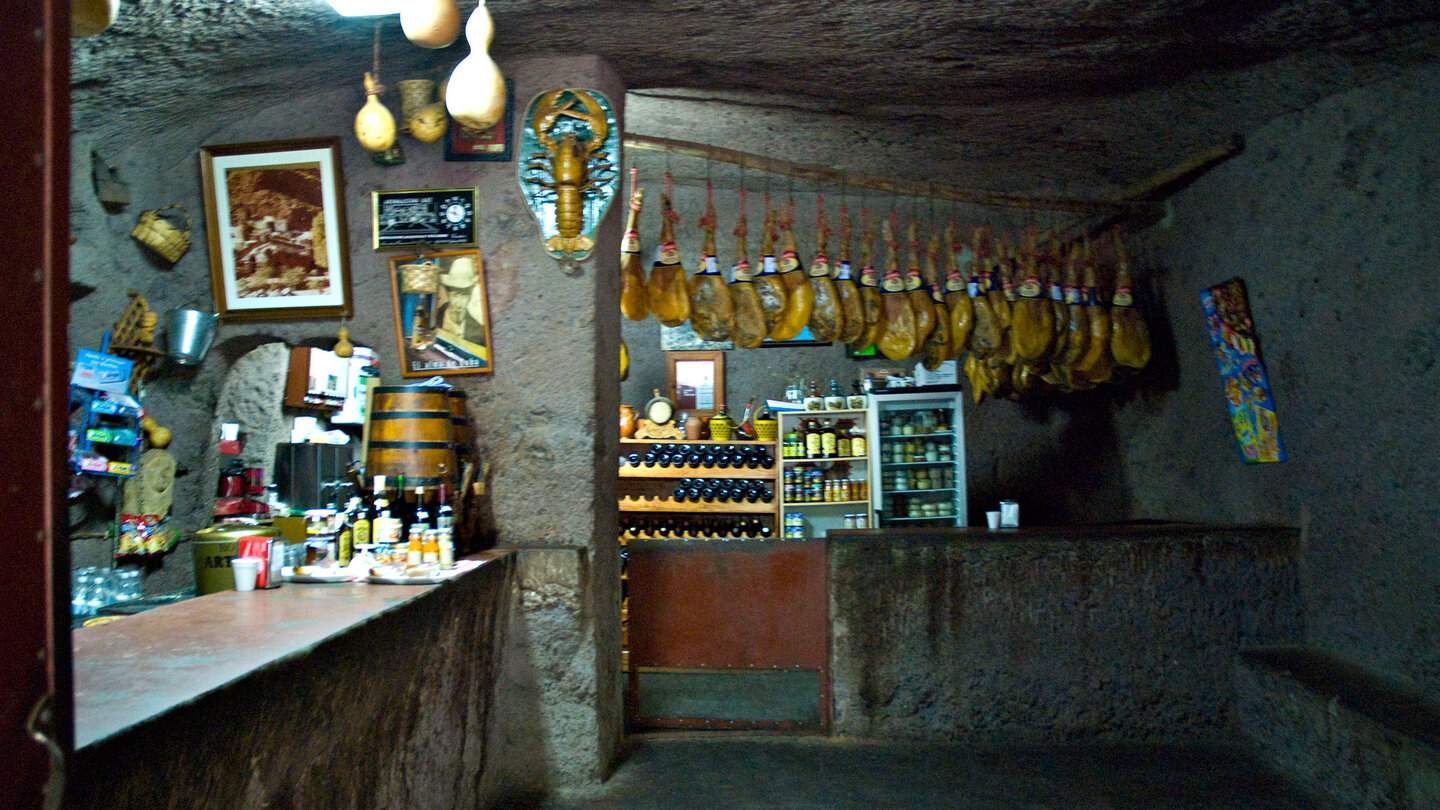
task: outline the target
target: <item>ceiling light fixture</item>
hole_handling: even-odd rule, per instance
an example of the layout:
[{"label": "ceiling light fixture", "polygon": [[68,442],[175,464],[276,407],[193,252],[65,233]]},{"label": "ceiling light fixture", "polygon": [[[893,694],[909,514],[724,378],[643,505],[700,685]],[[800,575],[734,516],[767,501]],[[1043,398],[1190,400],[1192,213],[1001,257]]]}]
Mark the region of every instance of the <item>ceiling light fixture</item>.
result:
[{"label": "ceiling light fixture", "polygon": [[339,14],[349,17],[362,16],[378,16],[396,14],[400,13],[404,4],[401,0],[327,0],[328,4],[334,8]]}]

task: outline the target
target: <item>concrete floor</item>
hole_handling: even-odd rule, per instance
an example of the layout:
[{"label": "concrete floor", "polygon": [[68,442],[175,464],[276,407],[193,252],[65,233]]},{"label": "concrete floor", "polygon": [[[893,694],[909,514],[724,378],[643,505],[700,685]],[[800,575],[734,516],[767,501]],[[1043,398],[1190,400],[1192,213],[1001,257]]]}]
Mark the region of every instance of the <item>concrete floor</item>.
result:
[{"label": "concrete floor", "polygon": [[687,733],[632,737],[629,756],[595,795],[552,799],[536,806],[545,810],[578,810],[584,808],[952,808],[972,810],[1320,810],[1329,808],[1238,750],[1203,746],[1131,746],[1060,748],[997,748],[955,744],[854,742],[816,737],[785,737]]}]

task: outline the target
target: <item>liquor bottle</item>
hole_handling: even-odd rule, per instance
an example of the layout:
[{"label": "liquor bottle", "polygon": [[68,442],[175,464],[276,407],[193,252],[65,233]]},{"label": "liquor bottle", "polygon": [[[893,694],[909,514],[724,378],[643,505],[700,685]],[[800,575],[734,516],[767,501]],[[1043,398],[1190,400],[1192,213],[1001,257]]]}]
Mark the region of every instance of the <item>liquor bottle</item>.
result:
[{"label": "liquor bottle", "polygon": [[448,489],[443,479],[437,488],[437,495],[438,503],[435,516],[435,526],[437,530],[453,530],[453,509],[448,501]]},{"label": "liquor bottle", "polygon": [[868,451],[866,435],[863,425],[857,425],[851,429],[851,452],[853,457],[864,457],[868,455]]},{"label": "liquor bottle", "polygon": [[837,449],[837,436],[835,428],[830,420],[825,420],[821,433],[821,457],[828,459],[836,457]]},{"label": "liquor bottle", "polygon": [[804,437],[806,449],[805,458],[818,458],[822,457],[822,441],[820,429],[814,420],[805,420],[804,427]]},{"label": "liquor bottle", "polygon": [[852,456],[853,450],[853,443],[850,428],[854,423],[850,420],[841,420],[837,426],[837,432],[836,455],[840,458],[847,458]]},{"label": "liquor bottle", "polygon": [[345,512],[340,515],[339,525],[335,535],[335,555],[337,563],[342,567],[348,565],[354,554],[354,523],[360,508],[360,498],[351,497]]},{"label": "liquor bottle", "polygon": [[412,516],[411,526],[416,527],[420,527],[422,530],[434,528],[430,521],[430,514],[425,504],[424,491],[424,487],[418,486],[415,489],[415,507]]},{"label": "liquor bottle", "polygon": [[374,502],[368,499],[361,501],[359,508],[356,511],[351,526],[353,544],[357,547],[369,546],[374,542],[373,537]]},{"label": "liquor bottle", "polygon": [[755,438],[754,428],[752,422],[752,417],[754,410],[754,398],[753,396],[748,399],[742,415],[742,418],[737,430],[741,438],[749,440]]}]

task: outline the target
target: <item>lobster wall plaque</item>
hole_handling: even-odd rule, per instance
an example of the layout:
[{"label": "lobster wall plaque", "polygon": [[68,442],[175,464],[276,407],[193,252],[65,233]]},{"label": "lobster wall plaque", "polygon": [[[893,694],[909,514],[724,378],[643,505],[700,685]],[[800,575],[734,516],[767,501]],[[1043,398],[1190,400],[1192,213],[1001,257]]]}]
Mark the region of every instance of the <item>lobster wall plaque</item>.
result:
[{"label": "lobster wall plaque", "polygon": [[594,233],[617,191],[619,136],[611,105],[603,95],[592,90],[558,89],[539,94],[528,107],[520,144],[525,158],[519,168],[519,183],[529,209],[538,222],[547,253],[568,265],[588,257],[595,246]]}]

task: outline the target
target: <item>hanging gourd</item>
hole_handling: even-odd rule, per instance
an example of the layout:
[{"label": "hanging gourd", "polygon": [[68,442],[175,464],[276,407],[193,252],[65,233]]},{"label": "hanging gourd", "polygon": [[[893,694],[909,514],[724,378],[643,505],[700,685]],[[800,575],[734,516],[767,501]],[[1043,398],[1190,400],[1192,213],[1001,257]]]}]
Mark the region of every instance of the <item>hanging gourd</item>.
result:
[{"label": "hanging gourd", "polygon": [[[557,89],[538,94],[528,107],[521,142],[522,154],[529,156],[519,167],[519,182],[528,207],[539,224],[545,249],[551,256],[567,263],[587,258],[595,245],[594,234],[618,189],[618,175],[611,160],[620,150],[618,130],[609,101],[595,90]],[[447,103],[453,103],[455,89],[453,80],[447,92]]]},{"label": "hanging gourd", "polygon": [[371,152],[382,152],[394,145],[396,134],[396,127],[394,119],[389,109],[379,102],[378,95],[385,89],[369,71],[363,75],[367,101],[355,118],[355,130],[356,136],[362,147]]},{"label": "hanging gourd", "polygon": [[400,13],[400,20],[403,31],[410,42],[422,48],[437,49],[448,47],[458,38],[460,31],[460,12],[455,0],[409,0]]},{"label": "hanging gourd", "polygon": [[446,91],[446,104],[451,117],[463,126],[477,130],[488,130],[503,119],[506,97],[504,77],[487,51],[493,37],[494,26],[484,0],[480,1],[465,25],[465,32],[471,51],[452,71]]}]

